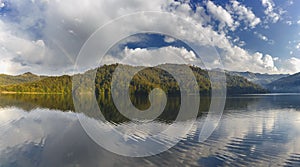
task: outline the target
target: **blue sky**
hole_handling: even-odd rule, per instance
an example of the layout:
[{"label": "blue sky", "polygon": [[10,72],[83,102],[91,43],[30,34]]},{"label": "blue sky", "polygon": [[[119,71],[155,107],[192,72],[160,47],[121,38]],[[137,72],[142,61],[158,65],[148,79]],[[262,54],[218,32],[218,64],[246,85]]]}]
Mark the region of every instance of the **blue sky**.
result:
[{"label": "blue sky", "polygon": [[[129,14],[141,11],[161,11],[171,13],[186,19],[196,25],[189,30],[185,36],[190,36],[190,40],[196,42],[200,45],[206,45],[205,41],[194,35],[194,31],[200,31],[213,41],[209,44],[219,51],[225,69],[236,71],[248,71],[264,73],[293,73],[300,72],[300,0],[216,0],[212,1],[188,0],[177,1],[169,0],[165,1],[155,0],[151,1],[131,0],[117,0],[113,1],[97,0],[80,1],[76,0],[0,0],[0,73],[17,74],[29,71],[40,74],[55,75],[72,73],[76,57],[85,41],[101,26],[116,18]],[[146,57],[134,63],[141,65],[152,64],[146,61],[157,58],[151,54],[167,54],[166,51],[179,55],[183,53],[190,58],[195,55],[188,47],[179,41],[160,35],[143,34],[131,37],[112,48],[108,55],[112,57],[128,56],[128,53]],[[174,24],[170,22],[170,26],[165,28],[170,33],[175,31],[183,22]],[[133,22],[129,26],[120,27],[120,32],[124,29],[134,29],[139,26]],[[136,20],[148,24],[152,24],[148,19]],[[112,58],[108,60],[116,60]]]}]

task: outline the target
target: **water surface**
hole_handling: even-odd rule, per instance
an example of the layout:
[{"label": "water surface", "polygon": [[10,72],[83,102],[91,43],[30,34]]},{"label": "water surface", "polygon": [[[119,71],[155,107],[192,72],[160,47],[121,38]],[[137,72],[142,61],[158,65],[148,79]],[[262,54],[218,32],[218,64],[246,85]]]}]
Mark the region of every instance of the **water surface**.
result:
[{"label": "water surface", "polygon": [[[161,154],[144,158],[131,158],[117,155],[106,150],[97,145],[85,132],[78,121],[78,115],[84,117],[93,117],[79,113],[75,113],[71,98],[59,95],[4,95],[0,96],[0,166],[39,166],[43,167],[64,166],[164,166],[278,166],[300,166],[300,95],[294,94],[278,94],[276,95],[252,95],[228,97],[225,110],[219,125],[212,135],[203,143],[198,142],[199,133],[204,122],[210,101],[209,99],[202,98],[200,111],[196,122],[188,135],[184,136],[176,146]],[[169,126],[176,117],[176,110],[180,104],[180,100],[177,96],[168,101],[166,112],[158,119],[153,122],[153,127],[149,125],[148,130],[156,126],[154,125]],[[111,102],[107,101],[100,104],[106,119],[117,124],[132,124],[118,114]],[[132,99],[138,108],[147,108],[147,99]],[[137,133],[136,138],[144,137]]]}]

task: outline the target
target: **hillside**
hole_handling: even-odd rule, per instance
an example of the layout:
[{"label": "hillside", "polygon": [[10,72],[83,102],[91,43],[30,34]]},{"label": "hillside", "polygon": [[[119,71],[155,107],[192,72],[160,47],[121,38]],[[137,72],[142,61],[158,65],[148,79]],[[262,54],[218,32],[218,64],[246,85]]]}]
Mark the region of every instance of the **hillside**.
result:
[{"label": "hillside", "polygon": [[40,94],[38,93],[47,94],[70,94],[72,89],[72,84],[71,77],[69,76],[63,75],[65,76],[53,77],[44,77],[44,78],[37,81],[23,83],[17,84],[0,86],[0,92],[5,93],[21,93],[26,94],[24,93],[35,94]]},{"label": "hillside", "polygon": [[[156,88],[160,88],[169,94],[176,94],[180,93],[179,87],[175,79],[167,72],[159,68],[149,67],[137,73],[133,78],[130,84],[130,89],[131,93],[136,94],[145,94],[149,93],[152,89]],[[104,66],[104,68],[99,68],[97,73],[96,82],[96,92],[100,94],[101,93],[106,92],[106,93],[110,91],[112,75],[115,70],[117,66],[115,65],[108,66]],[[199,84],[200,90],[203,93],[208,93],[210,88],[210,84],[208,76],[206,72],[198,68],[191,67],[194,73]],[[123,67],[124,72],[121,74],[125,74],[120,77],[126,77],[126,75],[129,75],[128,72],[129,71],[136,67],[125,65],[118,65]],[[123,82],[124,79],[120,78],[117,84],[123,87],[126,85]],[[180,75],[189,83],[190,79],[186,76],[184,71],[181,72],[184,74]],[[171,68],[178,68],[178,65],[167,65]],[[189,89],[192,90],[193,88]],[[185,92],[188,93],[190,92]]]},{"label": "hillside", "polygon": [[[175,79],[167,72],[159,68],[152,67],[146,68],[135,75],[132,80],[130,84],[130,92],[133,94],[145,94],[149,93],[153,89],[159,87],[163,89],[166,93],[171,94],[176,94],[180,93],[179,87]],[[0,86],[0,92],[5,93],[40,93],[67,94],[71,94],[72,90],[72,83],[71,76],[62,76],[58,77],[47,77],[40,80],[31,82],[11,85]],[[251,82],[244,78],[239,76],[232,76],[227,74],[227,85],[229,94],[239,94],[260,93],[264,93],[267,91],[260,86]],[[97,74],[95,79],[96,93],[97,95],[104,94],[110,94],[112,75],[117,66],[118,65],[105,65],[97,69]],[[197,67],[190,67],[194,73],[198,83],[201,93],[209,94],[211,88],[209,79],[208,72]],[[137,68],[132,66],[123,65],[125,70],[122,74],[127,75],[126,71],[131,68]],[[85,92],[91,89],[87,87],[76,91]],[[182,72],[182,77],[185,77],[188,82],[191,79],[184,75],[184,72]],[[121,78],[117,84],[124,85]],[[171,68],[175,68],[179,66],[176,65],[170,65]],[[91,71],[87,71],[86,74],[87,74]]]},{"label": "hillside", "polygon": [[25,83],[41,80],[42,79],[46,77],[42,76],[35,75],[29,72],[28,72],[26,73],[25,73],[21,75],[13,76],[4,74],[0,74],[0,85],[9,85]]},{"label": "hillside", "polygon": [[271,83],[267,85],[267,87],[271,92],[280,93],[300,93],[300,73],[299,73],[286,77],[282,78]]},{"label": "hillside", "polygon": [[288,74],[264,74],[248,72],[238,72],[228,71],[227,73],[231,75],[244,77],[245,78],[250,81],[256,84],[260,85],[264,87],[269,84],[281,78],[289,76]]},{"label": "hillside", "polygon": [[232,76],[227,74],[226,76],[227,80],[227,90],[228,94],[248,94],[263,93],[267,93],[268,91],[261,86],[252,82],[251,82],[243,77],[239,76]]}]

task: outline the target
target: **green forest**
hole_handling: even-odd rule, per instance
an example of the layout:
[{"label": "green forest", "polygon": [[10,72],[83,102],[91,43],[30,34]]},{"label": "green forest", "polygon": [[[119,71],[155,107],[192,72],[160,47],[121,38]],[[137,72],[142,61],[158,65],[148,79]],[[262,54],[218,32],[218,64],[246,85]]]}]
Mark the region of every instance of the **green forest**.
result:
[{"label": "green forest", "polygon": [[[17,77],[5,75],[6,77],[0,76],[0,93],[29,94],[72,94],[72,76],[65,75],[63,76],[40,77],[30,73],[26,73]],[[142,70],[135,75],[131,81],[129,89],[131,94],[148,94],[153,88],[160,88],[168,94],[177,94],[181,92],[177,82],[168,72],[156,67],[149,67]],[[112,65],[105,65],[96,69],[97,71],[95,81],[95,94],[99,95],[103,94],[108,96],[111,92],[112,76],[117,66],[123,66],[124,75],[127,75],[127,71],[133,68],[138,68],[134,66],[114,64]],[[239,76],[232,76],[226,73],[227,83],[227,88],[228,94],[238,94],[261,93],[268,92],[260,86],[251,82],[244,78]],[[189,66],[193,72],[198,84],[201,94],[209,94],[211,90],[211,85],[207,71],[195,66]],[[87,91],[91,89],[87,87],[79,91]],[[124,84],[120,78],[117,84]],[[84,74],[88,75],[92,71],[88,71]],[[188,81],[191,79],[186,76],[186,80]],[[179,65],[171,65],[175,68]],[[82,75],[81,73],[76,75]]]},{"label": "green forest", "polygon": [[26,94],[24,93],[33,94],[40,94],[38,93],[45,94],[70,94],[72,90],[72,81],[70,76],[64,75],[65,76],[53,77],[46,77],[40,80],[36,81],[31,81],[23,83],[7,85],[4,85],[0,86],[0,92],[5,93],[21,93]]},{"label": "green forest", "polygon": [[4,74],[0,74],[0,85],[10,85],[15,84],[26,83],[40,80],[46,78],[45,76],[41,76],[35,75],[29,72],[25,73],[21,75],[13,76]]}]

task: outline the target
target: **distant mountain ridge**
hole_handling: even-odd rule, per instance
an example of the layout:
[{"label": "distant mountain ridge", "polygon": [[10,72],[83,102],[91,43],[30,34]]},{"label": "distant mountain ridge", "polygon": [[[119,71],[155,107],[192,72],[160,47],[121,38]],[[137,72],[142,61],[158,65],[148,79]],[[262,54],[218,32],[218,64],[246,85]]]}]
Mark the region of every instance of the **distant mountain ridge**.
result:
[{"label": "distant mountain ridge", "polygon": [[241,76],[256,84],[261,85],[263,87],[267,87],[267,85],[277,80],[282,78],[290,76],[287,74],[269,74],[253,73],[248,71],[246,72],[241,72],[227,71],[228,74],[237,76]]},{"label": "distant mountain ridge", "polygon": [[296,73],[296,74],[281,78],[267,85],[266,87],[269,91],[277,93],[300,93],[300,73]]},{"label": "distant mountain ridge", "polygon": [[292,74],[294,75],[282,74],[264,74],[248,72],[226,72],[232,75],[241,76],[246,78],[247,79],[252,82],[260,85],[272,93],[300,93],[300,73]]}]

